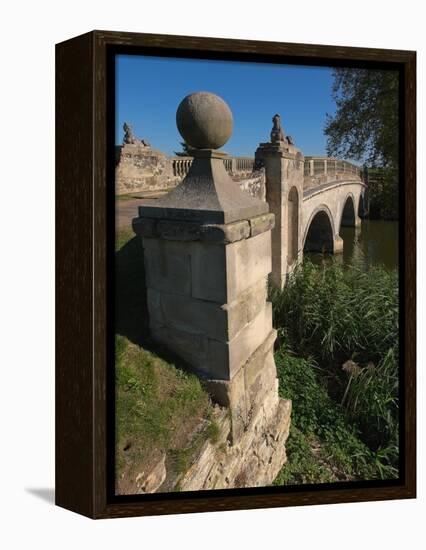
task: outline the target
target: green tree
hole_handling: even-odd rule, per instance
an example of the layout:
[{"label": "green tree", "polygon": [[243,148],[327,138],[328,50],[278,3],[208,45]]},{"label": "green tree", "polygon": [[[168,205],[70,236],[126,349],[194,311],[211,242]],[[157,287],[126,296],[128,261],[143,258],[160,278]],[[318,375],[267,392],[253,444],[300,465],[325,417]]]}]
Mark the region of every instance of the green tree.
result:
[{"label": "green tree", "polygon": [[333,72],[334,81],[332,89],[333,97],[337,108],[334,116],[327,115],[325,127],[325,133],[327,137],[327,151],[329,155],[351,159],[358,161],[363,160],[369,165],[387,168],[398,168],[398,71],[383,70],[336,68]]},{"label": "green tree", "polygon": [[191,150],[192,148],[185,142],[183,140],[180,144],[182,148],[182,151],[176,151],[174,152],[176,156],[191,156]]},{"label": "green tree", "polygon": [[332,90],[333,98],[336,104],[336,112],[333,116],[327,115],[324,132],[327,137],[327,151],[330,156],[351,159],[365,163],[368,167],[370,218],[398,219],[398,135],[398,71],[382,70],[336,68],[333,72],[334,80]]}]

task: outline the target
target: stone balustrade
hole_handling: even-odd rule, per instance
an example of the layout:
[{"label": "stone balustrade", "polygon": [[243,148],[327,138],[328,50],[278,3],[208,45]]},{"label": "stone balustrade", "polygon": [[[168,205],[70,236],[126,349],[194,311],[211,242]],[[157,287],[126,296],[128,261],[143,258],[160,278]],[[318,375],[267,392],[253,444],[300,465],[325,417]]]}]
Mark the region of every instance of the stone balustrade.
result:
[{"label": "stone balustrade", "polygon": [[[148,190],[168,190],[179,184],[188,174],[193,162],[193,156],[183,156],[169,157],[163,153],[139,142],[116,147],[116,195]],[[308,189],[333,181],[356,179],[363,181],[363,172],[361,168],[352,163],[332,158],[307,156],[304,161],[303,178],[303,188]],[[238,157],[225,155],[223,159],[223,163],[227,173],[245,189],[251,189],[250,181],[244,182],[244,180],[258,179],[260,166],[255,166],[255,159],[251,157]],[[260,198],[263,193],[257,193]]]},{"label": "stone balustrade", "polygon": [[347,161],[326,157],[318,157],[306,156],[304,164],[304,178],[303,185],[304,189],[310,189],[328,183],[335,181],[352,180],[363,181],[363,172],[360,167]]},{"label": "stone balustrade", "polygon": [[232,171],[234,173],[238,173],[240,172],[245,173],[249,173],[253,171],[254,165],[254,158],[250,157],[234,157],[233,159],[234,165]]},{"label": "stone balustrade", "polygon": [[[254,169],[254,157],[228,157],[223,159],[224,166],[228,173],[238,176],[252,173]],[[185,177],[188,173],[191,165],[193,161],[193,157],[188,156],[188,157],[171,157],[173,175],[176,177]]]},{"label": "stone balustrade", "polygon": [[[326,176],[328,180],[333,178],[340,179],[350,176],[354,176],[362,180],[363,174],[362,168],[350,162],[328,157],[317,157],[307,156],[304,162],[304,177],[309,182],[310,178],[317,179]],[[249,174],[254,171],[254,158],[250,157],[228,157],[223,160],[227,172],[235,176]],[[182,178],[186,176],[194,158],[188,157],[171,157],[172,165],[173,175]]]},{"label": "stone balustrade", "polygon": [[188,173],[191,165],[193,161],[193,157],[174,157],[171,159],[172,163],[172,167],[173,175],[177,177],[185,177]]},{"label": "stone balustrade", "polygon": [[358,166],[352,163],[334,158],[305,156],[304,173],[304,177],[313,177],[327,175],[332,177],[340,174],[353,175],[360,178],[362,177],[362,169]]}]

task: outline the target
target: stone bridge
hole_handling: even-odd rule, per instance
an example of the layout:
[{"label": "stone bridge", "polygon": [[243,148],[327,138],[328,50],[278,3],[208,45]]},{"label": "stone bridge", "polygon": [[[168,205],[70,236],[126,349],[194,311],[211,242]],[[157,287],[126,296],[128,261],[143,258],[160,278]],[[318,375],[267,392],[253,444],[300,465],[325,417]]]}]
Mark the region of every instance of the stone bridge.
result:
[{"label": "stone bridge", "polygon": [[[359,227],[361,218],[367,212],[364,203],[366,186],[363,181],[363,171],[353,163],[333,158],[323,157],[305,157],[303,163],[298,156],[298,167],[289,161],[281,176],[284,189],[274,189],[274,178],[269,171],[265,176],[265,168],[271,161],[268,157],[259,161],[259,154],[257,162],[251,157],[231,157],[224,159],[225,168],[239,184],[241,188],[256,197],[269,202],[272,212],[280,219],[288,218],[288,223],[281,226],[282,236],[278,236],[278,223],[272,234],[281,250],[287,241],[287,261],[284,260],[284,273],[290,272],[295,259],[301,259],[303,251],[337,253],[343,251],[343,241],[340,235],[340,227],[345,226]],[[173,172],[175,176],[186,177],[193,160],[192,157],[176,157],[172,159]],[[285,189],[293,177],[296,181],[295,189],[288,189],[287,206],[285,202]],[[300,190],[300,180],[304,181],[301,194]]]},{"label": "stone bridge", "polygon": [[302,204],[301,245],[305,251],[321,251],[336,253],[343,250],[343,242],[340,236],[340,227],[345,226],[358,227],[361,222],[359,213],[363,213],[363,194],[365,186],[360,180],[349,179],[345,181],[331,181],[316,188],[304,190]]},{"label": "stone bridge", "polygon": [[[273,144],[262,144],[256,153],[256,157],[224,157],[223,162],[226,170],[233,180],[239,184],[240,188],[253,196],[269,203],[270,210],[275,216],[275,226],[272,232],[272,281],[278,286],[283,286],[288,275],[299,261],[303,260],[303,252],[324,252],[336,254],[342,252],[344,244],[340,232],[342,226],[359,227],[362,218],[366,213],[366,189],[363,172],[359,167],[349,162],[327,157],[304,157],[293,145],[283,141],[277,146]],[[172,157],[172,173],[180,181],[186,177],[193,162],[193,157]]]},{"label": "stone bridge", "polygon": [[337,159],[322,157],[304,157],[289,138],[282,135],[281,139],[261,144],[256,152],[256,165],[265,167],[266,200],[275,216],[275,226],[272,232],[272,280],[276,286],[282,287],[293,268],[302,260],[304,252],[321,252],[338,253],[343,251],[344,244],[339,232],[342,226],[360,226],[362,216],[366,215],[366,186],[363,180],[363,173],[359,167],[351,163]]},{"label": "stone bridge", "polygon": [[[282,288],[288,275],[303,256],[303,252],[319,252],[338,253],[343,251],[344,244],[339,232],[342,226],[359,226],[361,217],[366,214],[366,188],[363,171],[355,164],[336,158],[304,156],[282,129],[279,115],[275,115],[270,142],[260,144],[254,157],[234,157],[223,154],[223,163],[226,171],[242,190],[256,198],[268,202],[270,210],[275,216],[275,226],[272,232],[272,281]],[[160,190],[175,187],[186,178],[195,159],[190,156],[168,157],[164,154],[151,148],[148,142],[132,137],[131,143],[125,142],[117,150],[116,194],[142,190]],[[279,125],[279,131],[274,128]]]}]

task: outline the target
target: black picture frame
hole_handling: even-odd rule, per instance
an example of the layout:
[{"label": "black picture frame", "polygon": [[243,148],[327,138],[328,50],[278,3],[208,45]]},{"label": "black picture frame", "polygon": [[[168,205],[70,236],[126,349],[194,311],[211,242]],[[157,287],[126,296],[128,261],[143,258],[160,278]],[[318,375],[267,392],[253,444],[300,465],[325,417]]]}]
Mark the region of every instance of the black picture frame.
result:
[{"label": "black picture frame", "polygon": [[[414,498],[416,494],[416,374],[415,369],[416,329],[415,275],[416,271],[416,56],[416,52],[223,39],[98,31],[94,31],[56,45],[56,397],[56,501],[58,505],[93,518],[102,518],[346,502]],[[278,487],[124,496],[114,495],[114,366],[113,341],[114,319],[114,151],[115,97],[114,55],[127,54],[282,63],[303,65],[393,68],[400,72],[400,153],[404,190],[400,197],[400,239],[403,261],[400,265],[402,367],[401,376],[401,477],[393,481],[337,483],[312,486]]]}]

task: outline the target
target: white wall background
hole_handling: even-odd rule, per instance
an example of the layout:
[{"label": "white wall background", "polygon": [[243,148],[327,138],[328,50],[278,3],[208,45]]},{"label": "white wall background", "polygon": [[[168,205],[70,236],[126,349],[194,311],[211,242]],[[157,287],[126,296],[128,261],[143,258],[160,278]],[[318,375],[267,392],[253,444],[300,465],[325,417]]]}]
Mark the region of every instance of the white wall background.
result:
[{"label": "white wall background", "polygon": [[[1,366],[0,383],[0,508],[0,545],[5,549],[24,548],[62,549],[89,548],[115,549],[128,547],[204,549],[255,548],[376,548],[424,548],[425,488],[424,456],[425,378],[423,370],[425,355],[425,299],[424,284],[419,289],[419,484],[419,498],[415,501],[401,501],[115,520],[94,522],[53,506],[48,498],[53,487],[54,461],[54,157],[54,43],[94,29],[177,34],[418,50],[418,119],[419,123],[418,194],[420,214],[426,206],[424,185],[425,167],[424,105],[425,101],[425,28],[421,0],[351,1],[332,0],[245,2],[187,0],[174,2],[133,0],[15,1],[2,4],[1,26],[0,105],[0,187],[1,260],[0,277]],[[418,280],[425,280],[425,215],[419,215]]]}]

